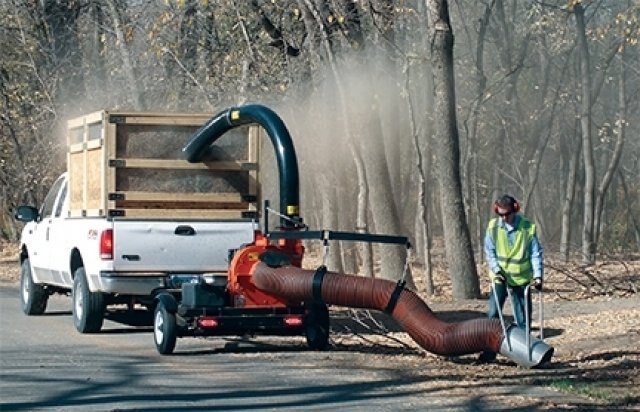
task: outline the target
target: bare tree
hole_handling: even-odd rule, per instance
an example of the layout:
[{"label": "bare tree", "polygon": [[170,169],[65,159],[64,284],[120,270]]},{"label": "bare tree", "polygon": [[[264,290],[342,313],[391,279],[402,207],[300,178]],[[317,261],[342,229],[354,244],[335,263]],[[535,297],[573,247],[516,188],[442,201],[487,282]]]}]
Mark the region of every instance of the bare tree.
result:
[{"label": "bare tree", "polygon": [[453,69],[453,33],[449,18],[447,0],[426,2],[432,39],[431,49],[432,65],[434,76],[435,110],[435,146],[437,153],[436,164],[440,188],[441,210],[443,218],[445,244],[453,290],[454,299],[478,298],[480,293],[470,235],[466,221],[459,168],[460,157],[455,104],[455,91]]},{"label": "bare tree", "polygon": [[584,199],[582,241],[582,250],[584,263],[593,263],[595,259],[594,221],[595,213],[595,170],[592,141],[591,122],[591,73],[589,49],[587,41],[583,5],[578,1],[574,8],[576,23],[581,86],[581,104],[580,121],[582,140],[583,159],[585,172]]},{"label": "bare tree", "polygon": [[596,247],[597,246],[601,228],[601,219],[604,208],[604,199],[611,182],[619,165],[622,154],[625,138],[627,118],[626,89],[626,84],[625,86],[627,65],[626,58],[625,47],[623,44],[620,59],[620,72],[618,78],[618,113],[613,132],[616,136],[616,141],[612,156],[607,169],[597,190],[597,197],[595,209],[595,218],[594,222],[595,238]]},{"label": "bare tree", "polygon": [[127,84],[128,98],[135,110],[143,110],[145,106],[140,88],[140,80],[135,72],[135,68],[128,44],[126,31],[123,20],[122,15],[127,13],[125,4],[116,0],[107,0],[107,12],[111,19],[113,26],[113,30],[116,37],[116,46],[119,50],[122,66],[122,70]]}]

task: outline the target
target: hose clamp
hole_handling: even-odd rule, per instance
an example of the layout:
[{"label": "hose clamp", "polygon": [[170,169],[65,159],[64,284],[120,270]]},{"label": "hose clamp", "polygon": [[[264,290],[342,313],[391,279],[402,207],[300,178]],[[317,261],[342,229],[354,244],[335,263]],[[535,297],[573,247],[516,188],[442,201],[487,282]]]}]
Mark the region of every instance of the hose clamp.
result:
[{"label": "hose clamp", "polygon": [[396,306],[401,293],[404,289],[406,282],[403,280],[399,280],[396,285],[395,289],[391,295],[388,304],[383,311],[389,315],[391,315]]},{"label": "hose clamp", "polygon": [[322,296],[322,285],[324,277],[327,271],[327,267],[324,265],[320,265],[316,270],[313,277],[312,286],[312,295],[315,302],[319,303],[323,303]]}]

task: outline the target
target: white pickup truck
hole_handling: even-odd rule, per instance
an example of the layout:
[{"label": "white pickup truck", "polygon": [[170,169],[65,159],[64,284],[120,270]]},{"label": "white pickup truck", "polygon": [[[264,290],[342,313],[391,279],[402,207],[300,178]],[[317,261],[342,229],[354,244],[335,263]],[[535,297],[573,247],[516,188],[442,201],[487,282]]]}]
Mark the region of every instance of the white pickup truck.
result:
[{"label": "white pickup truck", "polygon": [[182,159],[181,148],[195,130],[209,119],[209,115],[145,114],[101,111],[68,122],[68,171],[56,180],[39,209],[32,206],[19,206],[15,218],[26,223],[22,233],[20,251],[22,308],[26,315],[44,314],[49,296],[55,293],[71,294],[73,319],[76,329],[83,334],[100,331],[107,310],[132,309],[137,303],[152,309],[156,294],[167,289],[179,289],[182,283],[207,274],[226,273],[234,251],[254,241],[259,209],[258,204],[259,189],[257,167],[258,129],[252,126],[244,128],[201,163],[190,163]]}]

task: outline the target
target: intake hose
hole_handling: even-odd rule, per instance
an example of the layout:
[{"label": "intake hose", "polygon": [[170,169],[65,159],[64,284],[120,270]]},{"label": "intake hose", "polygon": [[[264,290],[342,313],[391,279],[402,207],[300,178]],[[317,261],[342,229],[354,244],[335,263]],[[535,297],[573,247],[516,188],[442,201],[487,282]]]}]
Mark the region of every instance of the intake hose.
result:
[{"label": "intake hose", "polygon": [[[492,319],[478,319],[456,323],[446,323],[437,319],[429,307],[412,291],[403,289],[393,310],[390,314],[411,337],[421,346],[430,352],[442,355],[459,355],[477,352],[484,350],[499,351],[502,337],[502,330],[499,321]],[[384,311],[396,287],[395,283],[388,280],[326,272],[321,287],[321,298],[325,303],[348,307]],[[313,280],[315,272],[290,266],[274,269],[263,263],[257,263],[252,271],[254,284],[261,289],[278,296],[284,296],[294,301],[312,301]]]},{"label": "intake hose", "polygon": [[[427,351],[444,356],[456,356],[484,351],[490,351],[503,354],[522,366],[533,367],[548,361],[553,353],[553,349],[540,340],[533,339],[533,350],[522,353],[513,353],[512,348],[516,343],[524,342],[525,337],[518,333],[512,334],[513,329],[522,330],[515,327],[509,329],[507,338],[511,342],[506,346],[500,320],[481,318],[459,322],[449,323],[439,320],[423,300],[413,292],[403,288],[398,295],[398,285],[391,281],[330,272],[305,270],[292,266],[273,268],[262,262],[258,262],[251,269],[254,284],[260,289],[278,296],[294,301],[311,301],[321,299],[324,303],[347,307],[387,311],[411,337],[418,344]],[[397,301],[389,311],[389,301],[397,294]]]},{"label": "intake hose", "polygon": [[256,104],[229,108],[215,115],[196,132],[182,150],[187,160],[193,163],[202,161],[210,145],[232,128],[252,123],[257,123],[265,129],[273,145],[277,162],[279,175],[280,205],[281,225],[285,228],[291,228],[296,226],[296,222],[300,221],[299,214],[299,178],[296,154],[290,134],[281,118],[269,108]]}]

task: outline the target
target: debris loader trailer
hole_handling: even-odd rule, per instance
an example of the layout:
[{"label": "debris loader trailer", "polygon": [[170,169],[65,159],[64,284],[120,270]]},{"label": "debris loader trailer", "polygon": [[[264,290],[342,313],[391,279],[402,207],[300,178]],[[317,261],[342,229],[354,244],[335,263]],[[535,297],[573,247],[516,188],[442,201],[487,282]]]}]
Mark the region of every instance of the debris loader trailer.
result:
[{"label": "debris loader trailer", "polygon": [[224,110],[216,115],[197,131],[182,150],[188,162],[201,162],[218,138],[235,127],[256,123],[264,128],[274,148],[279,176],[279,230],[270,231],[268,221],[269,202],[265,202],[263,231],[257,231],[253,242],[238,250],[230,251],[231,258],[228,273],[207,275],[186,279],[174,289],[163,290],[156,297],[157,303],[154,315],[154,342],[160,354],[172,354],[178,337],[256,334],[289,335],[305,335],[310,349],[322,350],[328,345],[330,320],[327,305],[333,304],[348,307],[384,311],[394,318],[413,339],[427,351],[444,356],[454,356],[486,351],[500,353],[524,367],[535,367],[549,361],[554,349],[540,339],[531,337],[525,330],[514,326],[503,328],[499,320],[482,318],[453,323],[440,321],[421,298],[404,287],[404,283],[329,272],[323,265],[314,271],[300,269],[304,252],[302,240],[317,240],[326,243],[332,240],[340,240],[395,244],[410,247],[406,237],[321,230],[308,230],[299,214],[299,181],[297,160],[292,140],[283,120],[270,109],[261,105],[247,105]]}]

